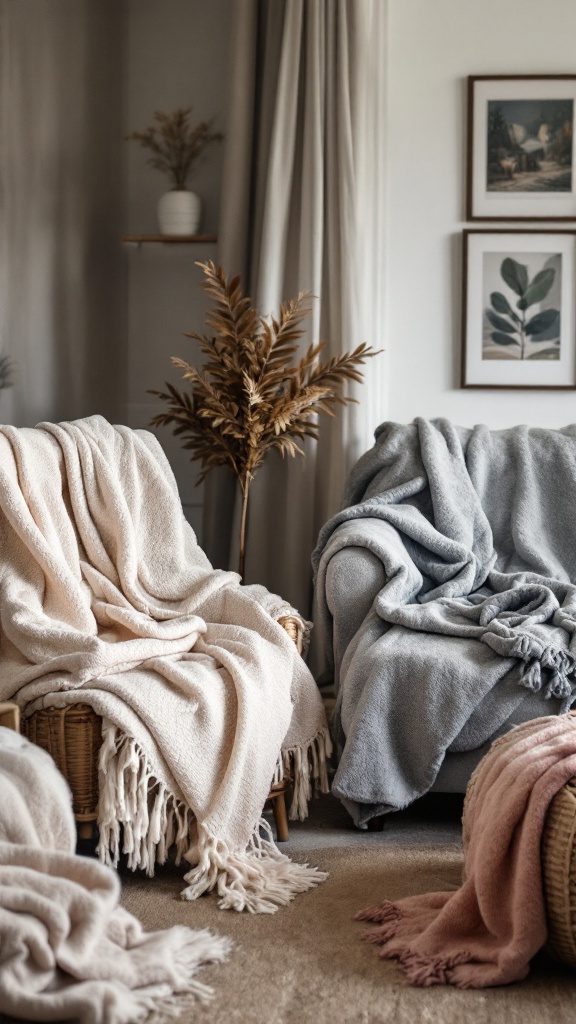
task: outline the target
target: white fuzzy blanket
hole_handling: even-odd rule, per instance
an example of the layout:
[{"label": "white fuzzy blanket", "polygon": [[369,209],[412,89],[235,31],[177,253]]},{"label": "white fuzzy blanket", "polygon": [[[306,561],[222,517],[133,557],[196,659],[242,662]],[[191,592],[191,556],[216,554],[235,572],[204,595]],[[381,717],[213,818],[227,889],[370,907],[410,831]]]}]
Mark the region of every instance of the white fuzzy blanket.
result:
[{"label": "white fuzzy blanket", "polygon": [[0,1010],[20,1019],[36,1021],[78,1020],[82,1024],[131,1024],[147,1017],[150,1011],[177,1008],[176,994],[193,993],[201,998],[212,992],[193,976],[201,964],[226,958],[230,941],[181,926],[153,933],[143,933],[139,921],[119,906],[120,884],[114,871],[94,860],[74,855],[76,833],[68,786],[48,754],[11,730],[0,728]]},{"label": "white fuzzy blanket", "polygon": [[288,636],[271,615],[287,612],[280,601],[259,588],[241,587],[238,575],[212,569],[183,515],[174,478],[159,444],[149,432],[114,426],[97,416],[71,423],[43,424],[34,429],[0,428],[0,700],[15,699],[26,716],[39,707],[86,702],[104,719],[99,816],[101,860],[116,863],[121,825],[130,865],[152,872],[155,861],[163,862],[171,845],[191,864],[184,896],[192,900],[207,890],[217,889],[221,907],[269,913],[325,876],[292,862],[259,834],[260,813],[282,753],[295,772],[295,809],[304,815],[311,781],[327,789],[325,758],[329,741],[321,699],[313,679]]}]

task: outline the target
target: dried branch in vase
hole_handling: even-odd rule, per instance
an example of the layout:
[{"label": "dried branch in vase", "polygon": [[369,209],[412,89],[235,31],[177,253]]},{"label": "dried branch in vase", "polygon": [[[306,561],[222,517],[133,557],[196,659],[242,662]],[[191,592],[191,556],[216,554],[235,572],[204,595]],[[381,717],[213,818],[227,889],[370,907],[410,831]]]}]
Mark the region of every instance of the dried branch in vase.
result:
[{"label": "dried branch in vase", "polygon": [[281,306],[278,319],[259,316],[250,298],[243,295],[238,276],[227,280],[222,269],[211,262],[196,264],[204,271],[203,289],[215,304],[205,318],[214,335],[190,333],[185,335],[198,343],[205,360],[199,369],[182,359],[173,356],[172,363],[180,369],[190,389],[181,390],[166,382],[167,391],[150,391],[168,405],[168,410],[155,416],[152,421],[153,426],[172,426],[174,435],[182,437],[183,446],[202,466],[198,484],[213,467],[228,465],[238,478],[243,498],[240,543],[240,575],[244,574],[245,537],[249,490],[255,474],[271,449],[293,457],[305,453],[299,442],[306,437],[318,438],[317,414],[323,412],[334,415],[337,407],[355,400],[341,393],[346,380],[361,382],[363,375],[358,367],[378,352],[364,343],[352,351],[323,362],[319,358],[325,343],[310,346],[302,358],[293,364],[303,332],[300,324],[310,312],[309,295],[304,292]]},{"label": "dried branch in vase", "polygon": [[154,124],[142,132],[133,132],[126,136],[127,139],[139,142],[142,147],[150,150],[152,154],[147,161],[148,165],[168,175],[174,190],[184,190],[193,168],[209,144],[224,139],[222,133],[212,131],[213,120],[199,122],[195,127],[190,127],[189,120],[192,108],[178,109],[169,115],[159,111],[154,112]]}]

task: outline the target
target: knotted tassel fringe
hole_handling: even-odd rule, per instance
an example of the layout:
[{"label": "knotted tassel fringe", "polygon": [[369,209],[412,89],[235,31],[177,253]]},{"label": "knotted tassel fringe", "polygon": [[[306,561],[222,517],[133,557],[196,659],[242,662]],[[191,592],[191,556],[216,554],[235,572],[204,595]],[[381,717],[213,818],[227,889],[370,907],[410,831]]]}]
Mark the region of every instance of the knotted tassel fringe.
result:
[{"label": "knotted tassel fringe", "polygon": [[525,665],[520,681],[525,687],[533,692],[541,691],[542,681],[540,661],[535,659]]},{"label": "knotted tassel fringe", "polygon": [[[181,895],[189,901],[215,888],[220,898],[219,905],[222,909],[245,910],[256,913],[272,913],[292,900],[295,895],[316,886],[328,877],[327,873],[293,862],[277,850],[268,824],[262,818],[257,824],[245,850],[231,850],[225,842],[210,834],[202,823],[196,822],[193,839],[191,829],[194,818],[192,811],[153,776],[143,752],[137,743],[104,718],[99,765],[100,777],[100,794],[98,817],[100,836],[97,852],[102,862],[116,867],[120,854],[120,828],[123,832],[122,852],[127,853],[129,869],[143,869],[152,877],[155,863],[164,863],[171,845],[175,844],[177,864],[184,857],[195,866],[183,877],[189,884]],[[326,750],[330,750],[329,736],[321,731],[305,750],[305,762],[300,747],[287,753],[300,759],[295,784],[297,807],[305,814],[311,787],[309,775],[327,791]],[[311,771],[303,769],[310,757]]]},{"label": "knotted tassel fringe", "polygon": [[533,692],[538,692],[543,685],[542,674],[542,669],[547,669],[552,672],[545,688],[545,698],[553,698],[565,699],[571,696],[576,682],[576,664],[573,657],[569,652],[549,647],[545,647],[540,655],[531,657],[527,652],[524,656],[527,661],[519,682]]},{"label": "knotted tassel fringe", "polygon": [[205,892],[215,889],[220,897],[218,905],[221,909],[245,910],[251,913],[275,913],[279,907],[290,902],[296,894],[306,891],[324,881],[328,877],[327,873],[303,864],[295,863],[278,851],[273,841],[271,830],[265,820],[261,819],[251,838],[246,851],[233,851],[225,843],[210,835],[202,824],[198,824],[198,841],[195,852],[199,862],[183,877],[188,885],[181,895],[185,900],[195,900]]}]

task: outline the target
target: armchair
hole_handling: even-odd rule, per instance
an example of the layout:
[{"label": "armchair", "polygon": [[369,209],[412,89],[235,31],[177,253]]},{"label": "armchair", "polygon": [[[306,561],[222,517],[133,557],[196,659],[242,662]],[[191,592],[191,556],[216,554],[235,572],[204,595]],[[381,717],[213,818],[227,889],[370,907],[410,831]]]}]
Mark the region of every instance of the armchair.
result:
[{"label": "armchair", "polygon": [[360,827],[430,791],[464,792],[472,771],[494,739],[522,721],[568,711],[575,698],[576,570],[576,426],[555,430],[520,427],[499,431],[459,428],[444,420],[418,420],[407,426],[387,422],[377,429],[374,447],[361,458],[348,478],[342,510],[322,529],[313,558],[315,573],[315,622],[334,674],[337,697],[333,726],[339,763],[332,787]]},{"label": "armchair", "polygon": [[290,775],[293,787],[292,816],[305,817],[312,789],[327,790],[326,758],[331,748],[320,694],[291,634],[294,621],[306,626],[293,608],[260,586],[242,586],[237,574],[213,569],[184,517],[174,477],[158,443],[151,433],[113,426],[98,415],[71,423],[45,423],[33,429],[0,426],[0,532],[2,536],[2,572],[0,576],[0,701],[14,701],[22,711],[23,731],[53,751],[72,788],[80,827],[92,827],[98,788],[98,854],[105,863],[117,864],[121,846],[130,867],[152,872],[172,851],[189,864],[183,896],[190,900],[215,887],[225,908],[266,912],[321,880],[321,873],[291,863],[261,831],[260,811],[269,795],[282,815],[283,793]]},{"label": "armchair", "polygon": [[[95,836],[98,817],[99,785],[98,763],[102,737],[102,718],[87,704],[79,702],[62,708],[50,707],[35,710],[31,715],[23,720],[23,730],[28,739],[40,746],[50,754],[69,785],[72,795],[73,811],[79,839],[92,840]],[[284,842],[289,839],[289,831],[286,798],[292,780],[288,769],[282,779],[273,779],[267,799],[272,805],[277,841]],[[302,652],[303,634],[302,621],[293,616],[285,616],[278,621],[296,646],[298,653]],[[9,723],[11,728],[19,728],[19,710],[17,704],[0,704],[0,725]]]},{"label": "armchair", "polygon": [[[381,562],[372,552],[361,547],[352,546],[337,551],[329,561],[326,574],[326,603],[333,621],[333,662],[335,682],[339,680],[342,665],[346,652],[351,646],[378,595],[385,586],[386,579]],[[515,725],[551,713],[550,701],[542,690],[537,692],[526,691],[525,695],[506,721],[495,731],[489,739],[478,747],[468,751],[447,751],[435,779],[430,788],[430,792],[465,793],[469,779],[474,769],[491,746],[492,741]]]}]

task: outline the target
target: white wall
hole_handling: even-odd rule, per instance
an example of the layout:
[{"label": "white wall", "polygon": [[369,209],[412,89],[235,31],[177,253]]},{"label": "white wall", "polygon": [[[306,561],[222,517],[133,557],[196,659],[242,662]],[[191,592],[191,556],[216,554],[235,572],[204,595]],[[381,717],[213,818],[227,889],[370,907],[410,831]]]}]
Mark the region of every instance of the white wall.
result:
[{"label": "white wall", "polygon": [[576,392],[460,390],[460,341],[461,233],[465,223],[465,113],[466,77],[471,74],[576,73],[576,3],[572,0],[436,0],[389,0],[388,223],[386,240],[387,268],[387,314],[386,343],[389,369],[387,418],[407,422],[415,416],[445,416],[466,426],[480,421],[497,428],[520,422],[557,427],[576,420]]},{"label": "white wall", "polygon": [[[125,68],[125,132],[142,131],[151,123],[154,110],[171,112],[178,107],[193,107],[191,123],[215,117],[215,130],[223,130],[228,86],[229,0],[128,0],[127,41]],[[152,416],[165,407],[146,392],[150,389],[162,389],[166,379],[177,385],[181,377],[171,366],[170,357],[175,354],[194,362],[195,344],[181,335],[186,331],[202,332],[206,304],[199,285],[203,275],[194,262],[216,259],[216,244],[180,245],[146,245],[125,250],[128,273],[128,405],[126,421],[133,427],[148,427]],[[133,142],[125,142],[127,209],[126,234],[157,233],[156,210],[157,200],[170,184],[159,172],[146,165],[147,152]],[[203,201],[202,233],[217,233],[223,149],[222,143],[212,144],[188,185]],[[200,534],[202,490],[194,486],[199,464],[192,463],[168,427],[156,431],[176,474],[185,512],[196,531]]]},{"label": "white wall", "polygon": [[[388,3],[389,21],[387,51],[388,84],[387,141],[387,227],[382,243],[385,257],[387,390],[373,424],[387,418],[408,421],[415,416],[446,416],[466,426],[481,421],[498,428],[520,422],[557,426],[576,419],[575,392],[460,390],[461,233],[465,223],[465,117],[466,79],[469,74],[544,73],[576,72],[576,2],[568,0],[428,0],[380,0]],[[192,104],[198,120],[216,115],[218,129],[225,130],[231,0],[127,0],[127,43],[125,65],[125,132],[147,127],[154,109],[170,110]],[[198,286],[201,276],[193,261],[216,258],[216,245],[143,247],[124,252],[128,275],[128,421],[133,426],[148,426],[151,416],[162,407],[146,394],[148,388],[161,388],[165,380],[179,381],[168,360],[175,353],[193,359],[194,345],[181,336],[185,330],[202,330],[206,304]],[[133,143],[124,142],[127,215],[124,231],[138,233],[156,230],[155,207],[165,183],[161,175],[145,165],[146,153]],[[187,516],[199,533],[202,491],[193,486],[199,467],[191,462],[167,428],[157,432],[175,470]],[[217,233],[223,145],[212,146],[192,185],[205,202],[202,230]]]}]

